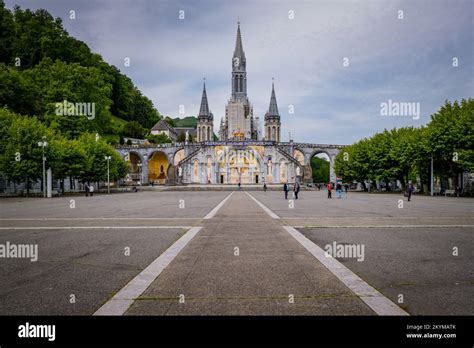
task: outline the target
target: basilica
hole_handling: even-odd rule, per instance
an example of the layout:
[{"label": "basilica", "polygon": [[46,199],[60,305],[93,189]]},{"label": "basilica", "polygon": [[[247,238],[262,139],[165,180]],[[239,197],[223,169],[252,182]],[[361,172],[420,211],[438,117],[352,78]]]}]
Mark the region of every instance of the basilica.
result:
[{"label": "basilica", "polygon": [[[259,125],[260,121],[258,116],[254,116],[252,106],[247,95],[247,84],[246,61],[245,53],[243,49],[240,25],[238,22],[235,50],[232,59],[232,67],[231,96],[225,108],[225,116],[221,119],[219,131],[219,139],[224,141],[229,140],[233,141],[256,140],[266,140],[279,142],[281,131],[280,116],[278,112],[278,108],[273,83],[269,108],[264,118],[265,125],[264,126],[265,133],[263,137],[259,129]],[[206,91],[204,86],[198,118],[197,133],[199,141],[209,141],[213,140],[213,122],[214,118],[212,114],[209,110]]]},{"label": "basilica", "polygon": [[[187,135],[185,142],[180,143],[149,145],[136,145],[117,147],[117,151],[129,162],[130,173],[127,180],[143,183],[168,184],[275,184],[301,182],[306,183],[312,182],[311,158],[318,153],[325,153],[330,161],[330,172],[331,180],[335,180],[333,165],[335,156],[342,146],[287,142],[281,142],[281,120],[278,108],[274,84],[270,93],[269,107],[263,118],[263,130],[261,132],[260,117],[253,114],[253,107],[247,95],[247,62],[242,42],[240,23],[238,23],[235,47],[232,58],[231,94],[225,109],[225,114],[220,121],[217,141],[214,135],[214,115],[210,112],[205,82],[203,88],[199,112],[197,117],[196,142],[190,142]],[[174,130],[162,125],[153,128],[158,132],[168,132],[171,136]]]}]

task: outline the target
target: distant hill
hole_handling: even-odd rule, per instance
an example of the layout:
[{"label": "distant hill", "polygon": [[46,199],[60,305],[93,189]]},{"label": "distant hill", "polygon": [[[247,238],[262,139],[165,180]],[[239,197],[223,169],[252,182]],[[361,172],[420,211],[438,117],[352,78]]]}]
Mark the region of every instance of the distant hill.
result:
[{"label": "distant hill", "polygon": [[[0,107],[6,107],[13,112],[27,116],[36,116],[50,126],[54,126],[70,138],[76,138],[85,132],[117,135],[126,121],[135,121],[149,129],[160,119],[160,115],[152,103],[119,68],[105,62],[99,54],[92,52],[85,43],[69,35],[65,30],[61,18],[54,18],[48,11],[41,9],[34,11],[15,6],[13,11],[6,8],[4,0],[0,0]],[[73,103],[87,103],[94,106],[94,116],[85,122],[79,118],[75,119],[62,113],[58,115],[56,104],[65,101]]]},{"label": "distant hill", "polygon": [[173,120],[175,127],[188,127],[197,128],[197,118],[193,116],[187,116],[189,117],[181,118],[174,118]]}]

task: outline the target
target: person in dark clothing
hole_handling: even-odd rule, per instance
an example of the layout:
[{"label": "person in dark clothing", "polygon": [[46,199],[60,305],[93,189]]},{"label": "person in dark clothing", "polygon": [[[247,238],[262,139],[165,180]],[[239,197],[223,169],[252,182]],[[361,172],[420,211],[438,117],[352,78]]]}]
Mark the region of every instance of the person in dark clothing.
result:
[{"label": "person in dark clothing", "polygon": [[336,196],[337,198],[341,198],[342,189],[342,185],[339,183],[337,183],[336,186]]},{"label": "person in dark clothing", "polygon": [[297,181],[294,186],[294,190],[292,191],[294,191],[295,199],[298,199],[298,194],[300,190],[300,185]]},{"label": "person in dark clothing", "polygon": [[412,183],[410,180],[407,185],[406,191],[408,199],[409,202],[411,200],[411,196],[413,192],[414,188]]},{"label": "person in dark clothing", "polygon": [[333,188],[332,183],[328,183],[327,187],[328,195],[328,199],[331,199],[332,197],[332,190]]},{"label": "person in dark clothing", "polygon": [[344,185],[345,193],[347,194],[349,186],[347,183]]},{"label": "person in dark clothing", "polygon": [[288,184],[286,183],[284,183],[283,188],[285,195],[285,199],[288,199],[288,190],[289,192]]},{"label": "person in dark clothing", "polygon": [[267,190],[267,186],[266,183],[264,183],[263,188],[264,192],[268,191]]},{"label": "person in dark clothing", "polygon": [[241,188],[241,184],[242,183],[238,182],[238,187],[239,191]]},{"label": "person in dark clothing", "polygon": [[84,186],[86,197],[90,196],[89,195],[89,187],[87,183],[84,185]]}]

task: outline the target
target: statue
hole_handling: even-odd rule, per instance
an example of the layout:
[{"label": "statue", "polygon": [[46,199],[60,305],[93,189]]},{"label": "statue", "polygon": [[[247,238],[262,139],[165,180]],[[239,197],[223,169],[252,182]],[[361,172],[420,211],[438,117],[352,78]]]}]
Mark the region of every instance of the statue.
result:
[{"label": "statue", "polygon": [[272,183],[273,182],[272,169],[272,161],[270,157],[267,162],[267,181],[268,183]]},{"label": "statue", "polygon": [[186,143],[189,142],[189,134],[188,130],[186,130],[185,137],[185,141]]},{"label": "statue", "polygon": [[298,166],[296,166],[296,176],[300,176],[300,167]]},{"label": "statue", "polygon": [[206,167],[207,175],[207,182],[210,183],[211,183],[211,179],[212,175],[211,173],[212,169],[211,168],[212,164],[211,162],[211,158],[208,158],[207,161],[207,169]]},{"label": "statue", "polygon": [[181,177],[182,177],[182,168],[180,165],[178,168],[178,176]]}]

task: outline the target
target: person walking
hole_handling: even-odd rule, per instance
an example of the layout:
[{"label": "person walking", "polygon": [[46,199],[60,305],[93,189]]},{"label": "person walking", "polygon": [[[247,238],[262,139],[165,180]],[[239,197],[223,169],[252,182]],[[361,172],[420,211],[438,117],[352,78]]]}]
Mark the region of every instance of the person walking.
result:
[{"label": "person walking", "polygon": [[336,196],[337,198],[341,198],[342,191],[342,187],[341,183],[338,182],[336,185]]},{"label": "person walking", "polygon": [[84,186],[85,194],[87,198],[89,195],[89,187],[87,183],[85,183]]},{"label": "person walking", "polygon": [[238,190],[241,190],[241,184],[239,180],[238,185]]},{"label": "person walking", "polygon": [[288,184],[286,183],[284,183],[283,188],[285,195],[285,199],[288,199],[288,190],[289,192]]},{"label": "person walking", "polygon": [[294,188],[293,192],[294,190],[294,194],[296,201],[298,198],[298,194],[300,190],[300,184],[297,182],[295,182]]},{"label": "person walking", "polygon": [[344,185],[345,193],[347,194],[349,186],[347,183]]},{"label": "person walking", "polygon": [[411,200],[411,196],[413,192],[414,188],[412,183],[413,182],[409,181],[406,188],[406,192],[408,199],[409,202]]},{"label": "person walking", "polygon": [[94,186],[91,184],[90,183],[89,190],[90,195],[92,198],[94,191]]},{"label": "person walking", "polygon": [[266,192],[267,190],[267,186],[265,182],[263,186],[263,191]]},{"label": "person walking", "polygon": [[333,187],[331,182],[329,183],[328,183],[327,187],[328,195],[328,199],[331,199],[332,197],[332,191]]}]

